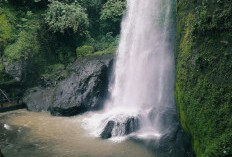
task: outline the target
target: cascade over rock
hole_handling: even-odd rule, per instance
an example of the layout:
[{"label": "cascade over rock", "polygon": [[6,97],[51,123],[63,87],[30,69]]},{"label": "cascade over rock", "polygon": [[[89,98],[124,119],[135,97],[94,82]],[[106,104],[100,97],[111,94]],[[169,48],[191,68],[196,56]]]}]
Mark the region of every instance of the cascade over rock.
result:
[{"label": "cascade over rock", "polygon": [[[113,136],[124,136],[136,131],[140,134],[145,135],[151,134],[155,137],[158,137],[168,132],[170,125],[167,123],[163,124],[163,121],[171,121],[173,117],[165,115],[171,115],[176,114],[174,99],[174,62],[173,45],[171,41],[174,37],[170,37],[170,31],[171,25],[169,19],[170,19],[171,1],[169,0],[148,0],[144,1],[138,0],[127,0],[127,12],[123,20],[121,27],[121,35],[119,45],[117,51],[117,56],[113,72],[113,79],[109,89],[110,92],[109,97],[104,105],[104,110],[103,114],[94,116],[85,122],[89,123],[98,123],[98,126],[94,130],[102,135],[107,131],[117,130],[125,130],[124,132],[120,133],[110,134]],[[127,130],[126,129],[127,125],[131,125],[135,128]],[[126,122],[129,120],[133,120],[130,122]]]},{"label": "cascade over rock", "polygon": [[117,55],[112,75],[113,79],[109,87],[109,96],[104,105],[104,109],[99,113],[94,114],[88,118],[83,119],[84,127],[90,130],[93,135],[105,139],[110,138],[113,140],[119,140],[128,138],[143,143],[153,150],[158,157],[182,157],[191,156],[187,153],[191,152],[191,147],[187,141],[185,144],[185,139],[188,139],[183,133],[178,122],[174,97],[174,79],[175,75],[174,52],[174,32],[173,34],[174,26],[169,19],[173,1],[169,0],[127,0],[127,12],[123,20],[121,27],[121,33],[119,45],[117,51]]},{"label": "cascade over rock", "polygon": [[104,139],[111,138],[113,136],[118,136],[127,135],[138,130],[139,128],[139,119],[136,117],[125,117],[127,118],[120,121],[114,120],[112,120],[108,121],[108,122],[100,136]]}]

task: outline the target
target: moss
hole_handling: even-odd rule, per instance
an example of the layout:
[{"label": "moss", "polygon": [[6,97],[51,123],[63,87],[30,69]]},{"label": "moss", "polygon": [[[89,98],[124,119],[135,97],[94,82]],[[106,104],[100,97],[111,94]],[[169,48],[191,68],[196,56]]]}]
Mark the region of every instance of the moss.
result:
[{"label": "moss", "polygon": [[117,48],[116,46],[111,46],[102,51],[98,51],[93,54],[94,56],[98,56],[102,55],[107,54],[115,53]]},{"label": "moss", "polygon": [[16,60],[20,60],[18,59],[22,58],[25,60],[26,60],[31,57],[39,53],[39,43],[35,33],[33,32],[26,32],[24,31],[20,33],[19,36],[18,40],[13,44],[9,45],[5,50],[4,53],[4,57],[8,59],[7,60],[11,61]]},{"label": "moss", "polygon": [[232,6],[229,1],[216,0],[208,1],[207,0],[191,1],[179,0],[177,3],[177,29],[176,36],[177,40],[176,45],[176,63],[177,73],[175,95],[181,123],[185,131],[192,137],[194,150],[199,157],[228,157],[232,156],[232,144],[231,140],[232,124],[232,73],[230,72],[232,67],[232,38],[232,27],[231,23],[232,21],[231,12]]},{"label": "moss", "polygon": [[84,45],[85,46],[78,47],[76,50],[76,52],[77,58],[86,56],[90,55],[94,52],[94,48],[92,46]]},{"label": "moss", "polygon": [[62,64],[53,64],[55,65],[51,65],[47,67],[47,69],[44,74],[41,74],[41,79],[42,83],[41,83],[42,85],[47,87],[48,86],[55,86],[58,81],[62,80],[67,77],[68,73],[66,70],[64,65]]},{"label": "moss", "polygon": [[10,37],[11,31],[11,27],[8,22],[6,18],[6,15],[5,14],[1,14],[0,17],[0,41],[4,43],[2,44],[6,44],[6,39],[7,41]]}]

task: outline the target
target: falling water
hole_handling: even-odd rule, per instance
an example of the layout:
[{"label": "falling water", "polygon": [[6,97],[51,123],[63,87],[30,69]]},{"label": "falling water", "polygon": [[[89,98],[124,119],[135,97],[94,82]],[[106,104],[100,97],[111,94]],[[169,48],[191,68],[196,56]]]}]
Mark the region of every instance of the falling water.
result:
[{"label": "falling water", "polygon": [[[94,115],[85,121],[86,126],[99,136],[106,126],[109,121],[115,121],[116,125],[112,131],[112,136],[121,136],[125,135],[125,123],[131,116],[139,120],[139,128],[133,135],[143,137],[147,135],[157,137],[161,136],[169,127],[167,123],[163,123],[170,120],[164,120],[167,116],[169,112],[173,112],[174,108],[174,98],[173,94],[174,80],[174,59],[172,51],[172,47],[170,43],[169,24],[171,4],[171,0],[127,0],[127,12],[123,20],[121,27],[121,36],[117,52],[117,56],[113,73],[113,80],[109,89],[110,95],[105,104],[104,110],[100,113]],[[129,124],[133,126],[137,124]]]}]

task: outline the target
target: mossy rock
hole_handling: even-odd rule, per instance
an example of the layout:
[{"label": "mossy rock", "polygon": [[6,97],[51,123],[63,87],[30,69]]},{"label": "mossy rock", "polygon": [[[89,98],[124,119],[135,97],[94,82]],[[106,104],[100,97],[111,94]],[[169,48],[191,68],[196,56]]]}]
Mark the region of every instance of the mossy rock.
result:
[{"label": "mossy rock", "polygon": [[203,157],[232,157],[232,144],[231,140],[232,124],[232,73],[230,72],[232,67],[232,38],[232,24],[231,26],[232,19],[232,6],[230,0],[214,0],[210,1],[206,0],[192,1],[179,0],[177,3],[177,17],[176,48],[175,57],[176,55],[176,81],[175,95],[180,119],[183,129],[192,137],[193,145],[196,156]]}]

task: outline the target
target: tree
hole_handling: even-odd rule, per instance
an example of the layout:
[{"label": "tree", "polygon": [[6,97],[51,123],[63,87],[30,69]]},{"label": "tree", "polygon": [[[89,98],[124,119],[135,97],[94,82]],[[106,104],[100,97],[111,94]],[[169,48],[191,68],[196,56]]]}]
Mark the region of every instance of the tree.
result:
[{"label": "tree", "polygon": [[82,36],[85,34],[89,24],[88,17],[83,8],[78,4],[77,3],[67,4],[60,2],[56,1],[52,1],[52,3],[50,4],[48,9],[45,14],[45,21],[48,25],[51,31],[55,32],[53,33],[59,32],[64,34],[64,33],[72,31],[75,33],[78,33],[78,35]]},{"label": "tree", "polygon": [[104,30],[109,31],[107,32],[112,31],[116,34],[118,34],[120,30],[120,25],[122,17],[126,8],[126,1],[124,0],[108,0],[104,5],[102,9],[100,19]]}]

